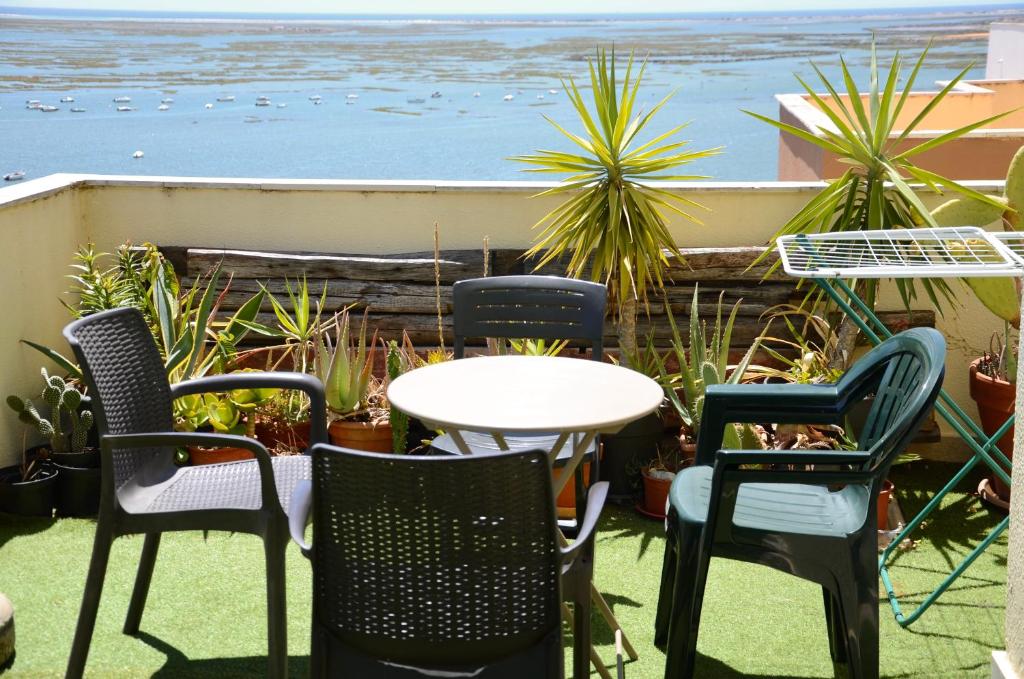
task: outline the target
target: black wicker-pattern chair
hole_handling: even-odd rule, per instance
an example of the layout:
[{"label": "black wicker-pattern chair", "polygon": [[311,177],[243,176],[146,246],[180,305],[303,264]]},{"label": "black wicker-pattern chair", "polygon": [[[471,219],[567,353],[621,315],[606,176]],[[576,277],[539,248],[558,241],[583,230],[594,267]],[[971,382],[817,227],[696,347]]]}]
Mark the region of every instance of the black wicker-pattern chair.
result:
[{"label": "black wicker-pattern chair", "polygon": [[[571,547],[560,548],[548,459],[543,450],[461,456],[405,456],[366,453],[320,444],[312,447],[313,479],[296,487],[289,514],[292,537],[312,561],[313,581],[311,677],[394,679],[432,677],[474,677],[478,679],[539,679],[563,676],[561,596],[574,602],[574,678],[589,677],[590,623],[590,589],[595,529],[607,490],[607,483],[594,484],[579,536]],[[304,531],[312,507],[312,545],[305,544]]]},{"label": "black wicker-pattern chair", "polygon": [[[259,441],[244,437],[208,433],[173,432],[172,400],[190,394],[246,388],[278,388],[302,390],[311,398],[312,442],[326,441],[325,403],[322,384],[314,377],[295,373],[242,373],[203,378],[169,385],[161,357],[142,315],[135,308],[101,312],[72,323],[63,330],[82,368],[92,400],[100,439],[102,462],[101,498],[93,551],[66,677],[82,677],[90,645],[112,540],[126,534],[145,534],[136,579],[123,630],[127,634],[138,633],[162,532],[184,530],[219,530],[258,534],[264,541],[267,576],[268,626],[268,676],[283,677],[287,671],[287,655],[284,558],[288,539],[287,506],[296,483],[311,476],[309,455],[271,457]],[[181,468],[174,464],[175,448],[188,445],[244,448],[254,453],[254,460]]]},{"label": "black wicker-pattern chair", "polygon": [[[603,284],[551,276],[522,275],[469,279],[456,282],[453,287],[454,357],[459,360],[464,356],[466,339],[475,338],[568,340],[591,346],[591,359],[601,361],[603,356],[603,331],[607,292]],[[559,438],[555,433],[534,435],[509,435],[504,438],[511,450],[552,449]],[[473,453],[496,452],[500,448],[489,434],[475,432],[462,432],[462,437]],[[448,433],[433,439],[431,447],[441,452],[460,455],[460,449]],[[556,465],[561,466],[573,453],[570,440],[557,451]],[[584,510],[582,469],[578,469],[575,481],[579,510]],[[588,449],[584,460],[592,460],[594,479],[598,474],[596,452],[599,443],[595,440]]]}]

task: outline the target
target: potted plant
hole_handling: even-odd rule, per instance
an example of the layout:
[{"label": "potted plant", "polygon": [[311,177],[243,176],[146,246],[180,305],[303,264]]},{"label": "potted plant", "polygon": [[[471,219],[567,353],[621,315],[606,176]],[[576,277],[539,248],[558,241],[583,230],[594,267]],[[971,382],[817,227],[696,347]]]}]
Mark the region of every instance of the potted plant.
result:
[{"label": "potted plant", "polygon": [[[44,367],[41,372],[44,383],[41,397],[50,409],[50,419],[43,418],[31,400],[12,395],[7,398],[7,403],[23,423],[33,427],[47,442],[25,451],[34,458],[47,461],[58,470],[55,503],[58,514],[64,516],[89,516],[97,513],[100,489],[99,451],[95,448],[87,446],[89,433],[93,425],[93,412],[82,408],[83,396],[73,385],[57,375],[50,376]],[[65,420],[69,426],[65,431]]]},{"label": "potted plant", "polygon": [[637,506],[638,511],[647,516],[658,519],[665,519],[668,494],[676,474],[693,463],[693,456],[687,457],[680,448],[671,454],[666,454],[659,450],[651,461],[641,469],[641,475],[643,487],[642,501]]},{"label": "potted plant", "polygon": [[59,471],[52,465],[45,464],[44,460],[23,446],[22,459],[21,464],[0,468],[0,512],[28,516],[52,516],[54,505],[54,490]]},{"label": "potted plant", "polygon": [[368,346],[366,340],[367,312],[364,311],[362,322],[356,336],[351,332],[349,311],[347,309],[334,317],[335,338],[332,342],[328,328],[319,336],[316,345],[315,372],[324,383],[327,406],[334,418],[329,425],[329,437],[335,445],[375,452],[391,452],[393,448],[392,432],[384,395],[384,383],[373,376],[372,371],[375,357],[377,338],[376,331]]},{"label": "potted plant", "polygon": [[[205,430],[226,434],[243,435],[256,438],[256,410],[276,396],[282,390],[270,388],[255,389],[237,389],[221,394],[208,393],[185,396],[180,399],[180,411],[179,427],[188,431]],[[187,450],[189,462],[194,465],[221,463],[254,458],[252,452],[241,447],[208,448],[190,446]]]},{"label": "potted plant", "polygon": [[[245,325],[259,334],[281,340],[282,344],[252,354],[267,353],[267,370],[290,369],[304,373],[313,373],[317,339],[324,330],[322,319],[328,292],[325,282],[318,299],[312,301],[306,276],[293,287],[292,282],[285,278],[284,283],[287,300],[280,299],[265,286],[260,287],[271,303],[276,321],[275,327],[248,321]],[[271,399],[259,410],[256,427],[256,437],[269,446],[284,449],[305,449],[310,438],[309,397],[302,392],[286,391]],[[275,350],[282,350],[278,358],[273,357]]]},{"label": "potted plant", "polygon": [[696,224],[700,222],[685,210],[704,207],[678,194],[653,186],[652,182],[704,178],[672,174],[680,166],[719,153],[719,149],[684,151],[685,142],[673,138],[685,125],[676,126],[641,144],[638,140],[654,116],[674,94],[670,94],[646,112],[634,112],[646,64],[646,60],[633,78],[633,54],[629,58],[622,83],[617,80],[614,49],[609,60],[604,49],[598,49],[595,63],[590,63],[590,80],[593,102],[590,110],[572,77],[562,84],[583,128],[582,134],[571,133],[551,119],[547,120],[578,147],[574,152],[542,151],[512,159],[535,167],[526,172],[564,174],[570,177],[537,196],[565,195],[569,197],[534,226],[542,232],[525,256],[538,256],[537,269],[570,253],[567,274],[578,278],[588,272],[591,279],[607,284],[618,322],[618,346],[628,355],[637,355],[636,319],[639,302],[646,304],[649,287],[661,287],[671,258],[679,258],[679,248],[667,227],[666,214],[671,211]]},{"label": "potted plant", "polygon": [[[999,206],[997,200],[914,164],[915,156],[955,139],[1011,113],[1005,112],[953,130],[904,150],[904,143],[918,127],[972,68],[969,64],[953,78],[907,123],[900,117],[929,49],[924,50],[905,79],[902,91],[896,89],[903,71],[903,58],[897,51],[886,73],[880,73],[874,46],[872,42],[869,91],[862,97],[845,62],[841,60],[842,75],[846,86],[845,99],[817,66],[812,65],[828,95],[819,95],[801,77],[796,77],[811,100],[831,124],[816,134],[750,111],[746,113],[783,131],[824,149],[835,156],[847,169],[801,209],[772,237],[772,244],[780,235],[939,226],[938,222],[928,210],[908,182],[915,180],[941,194],[941,186],[993,207]],[[838,330],[839,341],[831,361],[833,367],[845,369],[853,356],[858,330],[854,323],[844,318]],[[951,301],[955,296],[943,280],[924,280],[919,282],[936,305],[940,295]],[[857,282],[857,292],[870,308],[875,306],[877,280]],[[916,296],[914,281],[907,279],[897,287],[907,308]]]},{"label": "potted plant", "polygon": [[[977,405],[983,431],[989,436],[994,435],[1010,415],[1015,412],[1015,385],[1017,374],[1017,351],[1020,324],[1021,284],[1018,278],[969,278],[965,280],[976,296],[1003,324],[1002,331],[995,331],[989,350],[969,365],[969,382],[970,392]],[[1021,212],[1024,208],[1024,145],[1015,154],[1009,166],[1003,196],[981,201],[966,197],[953,199],[937,207],[932,213],[932,217],[940,226],[987,225],[997,221],[1005,230],[1018,230],[1021,225]],[[1002,506],[1008,506],[1011,488],[993,473],[982,488],[983,496]],[[1008,459],[1012,459],[1014,431],[1012,427],[997,443],[998,448]]]},{"label": "potted plant", "polygon": [[[615,434],[602,436],[601,464],[600,468],[601,480],[609,482],[608,499],[619,504],[632,504],[635,500],[639,472],[658,455],[660,441],[666,429],[662,411],[658,410],[628,424]],[[636,371],[658,381],[664,368],[665,357],[656,349],[653,334],[649,334],[638,354],[625,356],[624,363]]]},{"label": "potted plant", "polygon": [[[672,350],[679,369],[671,375],[662,369],[661,380],[669,400],[682,421],[681,440],[682,445],[695,444],[699,434],[706,387],[716,384],[737,384],[743,379],[761,343],[761,337],[755,338],[736,366],[729,365],[730,346],[733,329],[741,302],[736,301],[723,325],[723,302],[724,292],[719,295],[714,325],[710,332],[705,321],[701,319],[698,304],[699,287],[695,287],[690,307],[689,330],[689,345],[685,346],[671,310],[666,306],[672,334]],[[749,424],[738,424],[726,428],[723,437],[723,447],[734,449],[760,447],[760,440]]]}]

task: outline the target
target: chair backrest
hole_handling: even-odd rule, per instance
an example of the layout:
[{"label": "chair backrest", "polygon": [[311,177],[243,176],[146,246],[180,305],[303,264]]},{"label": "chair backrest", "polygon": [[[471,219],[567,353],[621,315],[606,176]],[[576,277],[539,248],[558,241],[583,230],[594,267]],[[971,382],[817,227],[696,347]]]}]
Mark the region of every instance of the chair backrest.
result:
[{"label": "chair backrest", "polygon": [[[173,431],[172,401],[166,372],[154,339],[141,313],[137,309],[123,308],[90,315],[66,326],[63,332],[81,367],[90,394],[97,428],[99,435],[147,432]],[[173,449],[132,449],[113,451],[115,489],[140,469],[142,462],[158,459],[169,464]]]},{"label": "chair backrest", "polygon": [[[341,676],[373,677],[373,659],[395,665],[454,671],[460,668],[486,666],[497,659],[536,658],[538,647],[549,646],[539,654],[551,665],[561,667],[560,564],[554,503],[548,461],[542,450],[490,455],[425,457],[364,453],[322,444],[312,447],[314,615],[313,676],[337,676],[330,669],[349,668]],[[549,674],[532,665],[538,679]],[[520,671],[506,676],[527,676]]]},{"label": "chair backrest", "polygon": [[603,284],[551,276],[522,275],[469,279],[456,282],[453,287],[453,320],[455,340],[454,352],[456,358],[463,358],[465,338],[498,338],[584,341],[591,346],[594,359],[601,360],[603,351],[603,331],[607,291]]},{"label": "chair backrest", "polygon": [[885,473],[895,457],[911,440],[928,414],[941,387],[944,371],[946,348],[943,336],[933,328],[915,328],[900,333],[886,340],[854,364],[841,379],[839,387],[841,391],[848,391],[855,399],[874,393],[874,401],[859,437],[859,447],[874,453],[873,467]]}]

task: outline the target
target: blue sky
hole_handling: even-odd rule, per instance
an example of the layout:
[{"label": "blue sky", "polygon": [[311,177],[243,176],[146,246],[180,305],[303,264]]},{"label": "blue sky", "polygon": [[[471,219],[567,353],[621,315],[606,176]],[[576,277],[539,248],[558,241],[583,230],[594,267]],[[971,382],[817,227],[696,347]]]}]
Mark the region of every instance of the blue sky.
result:
[{"label": "blue sky", "polygon": [[[79,9],[121,9],[139,11],[197,11],[261,13],[336,13],[373,14],[388,13],[403,14],[436,13],[442,14],[475,13],[499,14],[506,13],[605,13],[634,12],[738,11],[787,10],[906,7],[934,7],[971,5],[970,0],[817,0],[812,3],[802,0],[564,0],[557,2],[546,0],[411,0],[376,0],[372,3],[332,0],[0,0],[0,6],[27,7],[57,7]],[[1020,0],[988,0],[986,4],[1020,5]]]}]

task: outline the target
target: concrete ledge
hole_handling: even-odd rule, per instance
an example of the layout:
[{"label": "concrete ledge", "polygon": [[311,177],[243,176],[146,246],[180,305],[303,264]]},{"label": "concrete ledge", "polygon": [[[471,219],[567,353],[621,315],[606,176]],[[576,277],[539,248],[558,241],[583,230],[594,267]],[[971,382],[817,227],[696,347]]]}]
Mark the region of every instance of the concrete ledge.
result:
[{"label": "concrete ledge", "polygon": [[992,679],[1022,679],[1020,674],[1013,668],[1006,651],[994,651],[992,654],[991,667],[991,675]]},{"label": "concrete ledge", "polygon": [[[267,191],[304,191],[382,193],[519,193],[530,195],[557,186],[557,182],[539,181],[365,180],[238,178],[108,175],[57,173],[0,187],[0,208],[42,199],[69,189],[109,187],[175,189],[225,189]],[[805,193],[816,193],[827,185],[824,181],[740,181],[734,182],[664,182],[657,185],[671,191],[708,193],[712,192]],[[962,181],[962,184],[983,192],[1002,193],[1004,182],[993,180]]]}]

